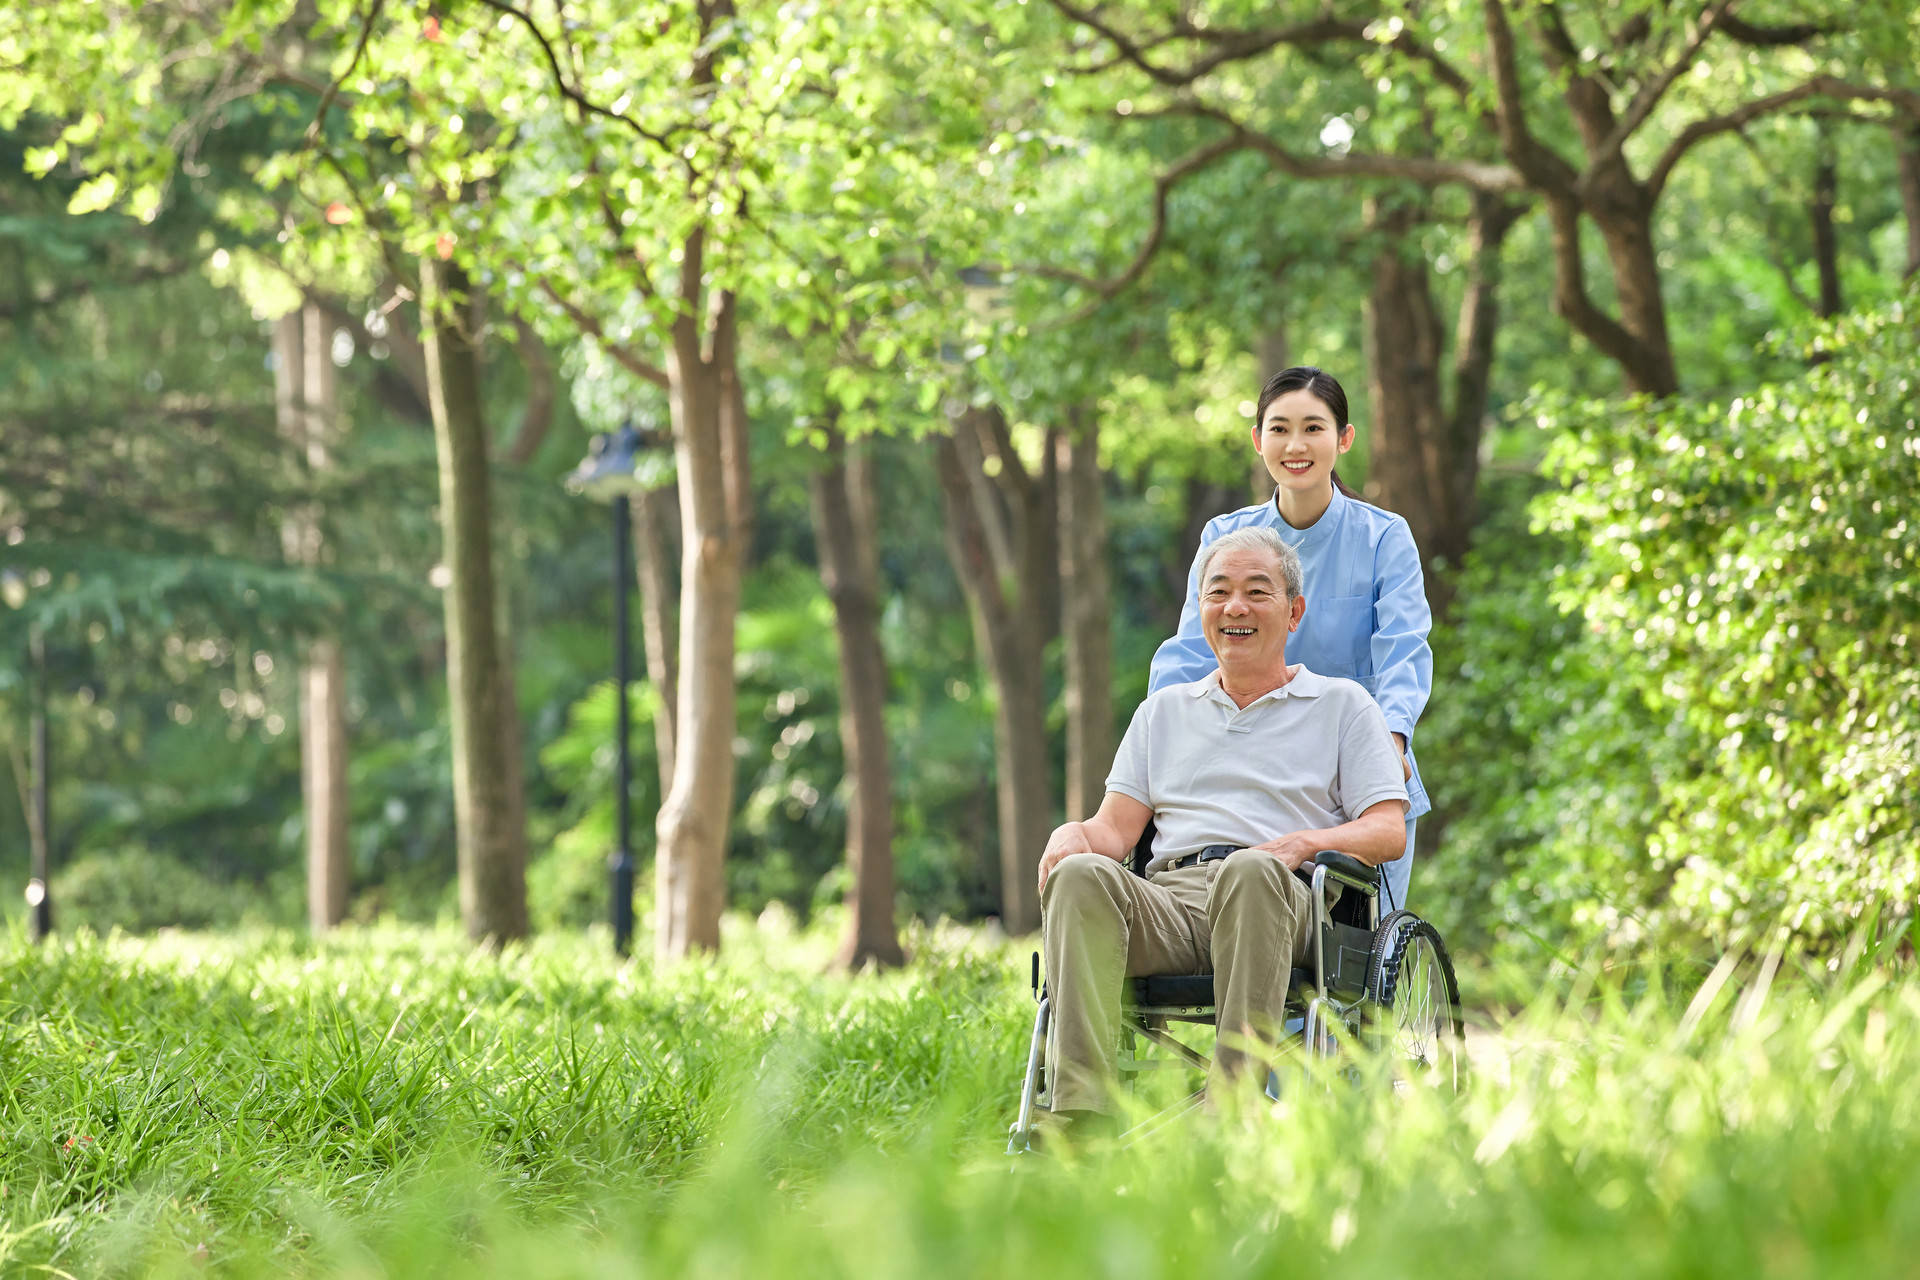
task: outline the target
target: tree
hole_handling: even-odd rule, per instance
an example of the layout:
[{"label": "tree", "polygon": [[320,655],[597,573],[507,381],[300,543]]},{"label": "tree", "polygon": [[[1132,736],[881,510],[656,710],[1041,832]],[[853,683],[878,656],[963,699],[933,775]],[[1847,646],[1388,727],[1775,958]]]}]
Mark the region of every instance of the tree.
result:
[{"label": "tree", "polygon": [[[1478,471],[1498,328],[1502,240],[1523,211],[1519,204],[1476,192],[1467,225],[1469,243],[1467,275],[1452,341],[1451,378],[1445,376],[1447,342],[1427,264],[1418,255],[1418,241],[1410,233],[1424,200],[1411,206],[1385,201],[1371,203],[1375,230],[1386,235],[1374,255],[1365,309],[1369,403],[1373,433],[1367,489],[1385,506],[1405,518],[1427,562],[1458,567],[1468,548],[1478,515]],[[1452,590],[1449,575],[1438,573],[1427,576],[1427,593],[1437,612],[1443,612]]]},{"label": "tree", "polygon": [[825,465],[813,477],[811,506],[819,549],[822,580],[834,607],[839,656],[842,748],[851,787],[846,855],[851,877],[848,923],[834,957],[837,968],[896,967],[905,961],[894,922],[893,791],[884,713],[889,677],[879,637],[880,589],[877,519],[870,452],[851,452],[835,425],[828,424]]},{"label": "tree", "polygon": [[453,739],[453,783],[458,827],[461,910],[470,937],[492,945],[526,936],[528,926],[525,893],[526,842],[515,680],[499,628],[488,463],[488,434],[483,420],[474,336],[477,320],[463,272],[451,264],[427,259],[420,265],[427,379],[437,447],[446,585],[447,659]]},{"label": "tree", "polygon": [[960,407],[952,419],[953,433],[937,442],[938,467],[952,561],[967,593],[978,649],[994,677],[1002,925],[1009,933],[1028,933],[1040,927],[1036,866],[1052,822],[1051,775],[1046,742],[1044,647],[1058,627],[1057,550],[1058,432],[1048,431],[1033,470],[1019,456],[1004,411],[992,404]]},{"label": "tree", "polygon": [[1061,600],[1067,736],[1066,814],[1091,815],[1104,800],[1105,782],[1116,746],[1112,700],[1112,603],[1109,588],[1107,531],[1097,415],[1083,407],[1070,411],[1067,426],[1055,440],[1059,492],[1057,504],[1060,596]]},{"label": "tree", "polygon": [[[1842,43],[1838,14],[1777,27],[1748,21],[1726,0],[1681,15],[1652,6],[1618,14],[1570,4],[1519,5],[1499,0],[1407,11],[1392,5],[1356,18],[1323,17],[1251,28],[1164,18],[1151,3],[1123,17],[1055,0],[1056,9],[1098,36],[1112,52],[1100,66],[1123,65],[1166,101],[1158,110],[1210,121],[1237,144],[1256,150],[1278,169],[1300,179],[1393,178],[1430,186],[1453,184],[1491,196],[1537,195],[1550,215],[1558,313],[1620,368],[1630,390],[1665,396],[1678,390],[1653,227],[1660,199],[1676,167],[1700,144],[1806,102],[1878,103],[1910,118],[1920,116],[1920,94],[1876,78],[1883,46],[1902,48],[1907,38],[1890,8],[1870,7],[1877,46],[1866,53]],[[1348,125],[1330,155],[1305,153],[1237,103],[1249,95],[1219,89],[1226,69],[1278,56],[1281,70],[1306,74],[1307,60],[1323,49],[1347,52],[1354,70],[1389,85],[1412,83],[1414,119],[1427,119],[1436,154],[1409,154],[1392,146],[1407,113],[1389,113],[1382,151],[1364,151],[1365,134]],[[1591,222],[1605,250],[1618,314],[1610,313],[1589,291],[1580,230]],[[1267,63],[1268,83],[1284,86],[1293,80]],[[1735,68],[1740,74],[1699,76],[1695,68]],[[1652,152],[1651,164],[1629,152]]]},{"label": "tree", "polygon": [[[927,230],[912,215],[934,195],[908,142],[889,146],[882,118],[920,100],[902,62],[927,52],[880,13],[798,13],[771,4],[700,0],[668,7],[656,26],[634,25],[617,6],[577,6],[561,24],[499,0],[485,0],[499,22],[435,25],[436,40],[424,43],[403,25],[387,24],[366,43],[369,68],[408,69],[355,102],[356,127],[391,137],[420,119],[422,83],[433,89],[425,115],[463,124],[424,132],[425,167],[491,195],[462,209],[455,254],[504,286],[522,311],[588,336],[633,373],[667,391],[676,452],[681,530],[678,685],[672,782],[657,817],[656,949],[666,959],[717,946],[732,785],[734,721],[733,627],[752,524],[743,319],[800,333],[817,324],[842,332],[849,314],[881,305],[895,295],[875,280],[914,274],[909,249]],[[591,241],[556,233],[556,221],[600,230]],[[514,148],[521,137],[538,138],[541,148]],[[512,101],[512,116],[487,105]]]},{"label": "tree", "polygon": [[[308,643],[298,674],[299,689],[303,807],[306,828],[308,920],[315,934],[333,927],[346,917],[349,889],[347,746],[344,655],[337,637],[319,637]],[[308,305],[285,314],[276,323],[274,338],[276,409],[282,433],[311,471],[327,468],[338,428],[338,408],[331,348],[333,330],[318,306]],[[293,507],[282,526],[282,537],[290,563],[316,566],[324,561],[323,511],[316,502]]]}]

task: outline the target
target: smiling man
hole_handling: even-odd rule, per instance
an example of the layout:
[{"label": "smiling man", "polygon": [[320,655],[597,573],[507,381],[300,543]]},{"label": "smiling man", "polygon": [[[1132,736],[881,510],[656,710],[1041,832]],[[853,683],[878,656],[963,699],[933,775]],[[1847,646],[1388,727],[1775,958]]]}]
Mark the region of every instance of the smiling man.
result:
[{"label": "smiling man", "polygon": [[[1252,1048],[1278,1031],[1291,969],[1310,953],[1313,916],[1309,890],[1292,872],[1322,849],[1336,849],[1378,866],[1404,851],[1406,792],[1398,753],[1379,708],[1359,684],[1287,665],[1285,644],[1305,613],[1299,557],[1270,528],[1254,527],[1227,533],[1211,544],[1198,573],[1203,628],[1220,668],[1200,681],[1163,688],[1140,705],[1118,751],[1099,813],[1055,830],[1039,863],[1046,960],[1055,1032],[1053,1128],[1109,1111],[1124,979],[1158,973],[1214,972],[1220,1043],[1213,1062],[1216,1081],[1247,1073]],[[1146,877],[1133,876],[1124,863],[1151,818],[1157,828]]]}]

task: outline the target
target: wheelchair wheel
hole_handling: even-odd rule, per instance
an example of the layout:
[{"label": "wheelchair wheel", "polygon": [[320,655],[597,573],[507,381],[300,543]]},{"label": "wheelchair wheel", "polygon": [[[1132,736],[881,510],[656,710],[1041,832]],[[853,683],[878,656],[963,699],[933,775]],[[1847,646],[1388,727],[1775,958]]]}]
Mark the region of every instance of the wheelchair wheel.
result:
[{"label": "wheelchair wheel", "polygon": [[1375,932],[1365,993],[1373,1006],[1371,1022],[1373,1045],[1392,1063],[1396,1091],[1420,1084],[1455,1091],[1465,1083],[1464,1026],[1460,1016],[1458,984],[1449,955],[1436,928],[1406,910],[1391,912]]}]

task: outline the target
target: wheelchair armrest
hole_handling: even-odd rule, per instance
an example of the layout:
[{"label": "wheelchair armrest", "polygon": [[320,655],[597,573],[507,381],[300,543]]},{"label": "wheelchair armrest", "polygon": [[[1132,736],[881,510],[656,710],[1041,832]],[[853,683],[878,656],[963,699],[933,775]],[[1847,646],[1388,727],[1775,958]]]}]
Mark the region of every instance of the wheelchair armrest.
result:
[{"label": "wheelchair armrest", "polygon": [[1329,879],[1370,896],[1377,894],[1380,886],[1381,869],[1339,851],[1325,850],[1315,854],[1312,862],[1302,866],[1297,873],[1305,877],[1311,874],[1310,868],[1315,865],[1325,868]]}]

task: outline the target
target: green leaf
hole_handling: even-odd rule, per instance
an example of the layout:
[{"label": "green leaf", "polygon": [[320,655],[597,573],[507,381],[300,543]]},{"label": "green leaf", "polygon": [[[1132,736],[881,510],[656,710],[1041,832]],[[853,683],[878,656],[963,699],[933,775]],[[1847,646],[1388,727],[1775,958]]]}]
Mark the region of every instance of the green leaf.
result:
[{"label": "green leaf", "polygon": [[119,189],[119,178],[112,173],[102,174],[83,183],[70,198],[67,208],[69,213],[77,215],[103,211],[112,205]]}]

